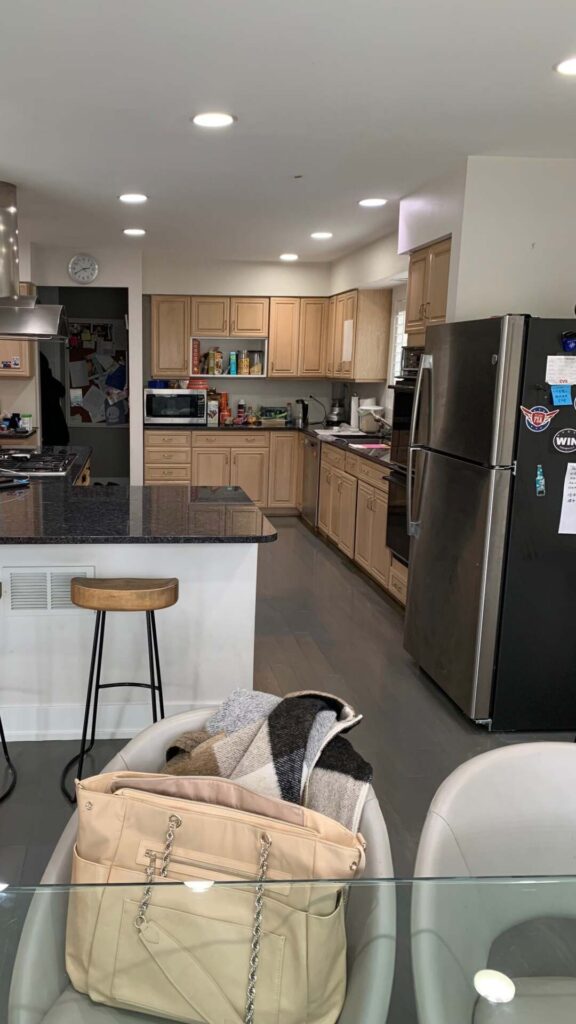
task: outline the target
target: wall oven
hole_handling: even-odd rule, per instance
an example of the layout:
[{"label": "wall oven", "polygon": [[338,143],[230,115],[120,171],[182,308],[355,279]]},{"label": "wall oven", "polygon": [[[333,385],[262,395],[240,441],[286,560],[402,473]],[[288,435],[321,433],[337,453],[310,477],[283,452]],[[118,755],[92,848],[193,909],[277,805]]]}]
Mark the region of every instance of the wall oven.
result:
[{"label": "wall oven", "polygon": [[207,425],[207,391],[200,389],[182,389],[150,388],[144,390],[144,423],[148,425]]}]

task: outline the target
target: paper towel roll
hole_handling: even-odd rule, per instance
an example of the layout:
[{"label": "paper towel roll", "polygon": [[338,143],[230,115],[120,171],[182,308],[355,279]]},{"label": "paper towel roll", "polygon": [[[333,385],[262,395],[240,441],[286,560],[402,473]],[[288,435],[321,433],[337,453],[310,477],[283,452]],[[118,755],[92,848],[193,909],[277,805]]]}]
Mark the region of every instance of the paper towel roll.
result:
[{"label": "paper towel roll", "polygon": [[350,411],[350,425],[353,429],[358,430],[358,416],[359,398],[356,394],[351,396]]}]

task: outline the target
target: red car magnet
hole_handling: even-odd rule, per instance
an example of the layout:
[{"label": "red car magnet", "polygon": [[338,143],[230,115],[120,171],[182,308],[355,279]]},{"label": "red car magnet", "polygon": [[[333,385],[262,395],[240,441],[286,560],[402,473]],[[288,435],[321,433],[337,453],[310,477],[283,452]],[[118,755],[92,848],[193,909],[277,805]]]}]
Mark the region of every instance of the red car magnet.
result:
[{"label": "red car magnet", "polygon": [[531,408],[520,407],[525,419],[526,427],[533,432],[542,432],[548,428],[552,419],[557,415],[560,409],[549,410],[547,407],[538,405]]}]

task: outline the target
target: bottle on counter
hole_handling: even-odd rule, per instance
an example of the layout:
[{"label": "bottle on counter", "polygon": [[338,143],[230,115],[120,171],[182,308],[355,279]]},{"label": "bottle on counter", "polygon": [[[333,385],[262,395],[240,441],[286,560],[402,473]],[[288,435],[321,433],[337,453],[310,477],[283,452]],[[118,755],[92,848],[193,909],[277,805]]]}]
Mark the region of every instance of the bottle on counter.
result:
[{"label": "bottle on counter", "polygon": [[238,426],[244,424],[246,417],[246,404],[244,399],[238,399],[237,412],[235,422]]}]

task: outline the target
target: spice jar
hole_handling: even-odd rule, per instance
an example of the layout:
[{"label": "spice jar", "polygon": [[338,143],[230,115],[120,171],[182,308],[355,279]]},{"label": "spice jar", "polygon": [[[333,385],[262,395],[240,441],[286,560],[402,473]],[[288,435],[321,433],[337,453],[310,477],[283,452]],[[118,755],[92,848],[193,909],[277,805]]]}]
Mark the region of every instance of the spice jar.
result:
[{"label": "spice jar", "polygon": [[249,354],[248,350],[241,350],[239,354],[238,365],[238,375],[250,375],[250,361]]}]

